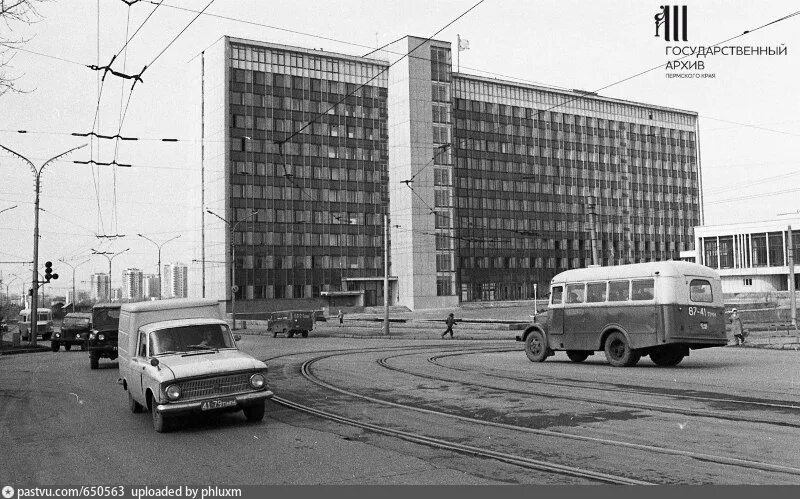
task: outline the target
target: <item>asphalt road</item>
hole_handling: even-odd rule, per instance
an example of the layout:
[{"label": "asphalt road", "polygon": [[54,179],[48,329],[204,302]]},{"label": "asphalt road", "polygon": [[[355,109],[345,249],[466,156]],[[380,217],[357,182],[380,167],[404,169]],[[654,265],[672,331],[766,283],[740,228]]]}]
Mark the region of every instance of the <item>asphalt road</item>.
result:
[{"label": "asphalt road", "polygon": [[[117,364],[103,359],[99,371],[90,371],[85,351],[0,356],[0,449],[0,485],[137,484],[154,486],[172,484],[443,484],[546,483],[584,483],[542,473],[519,470],[511,465],[429,448],[309,416],[269,402],[264,422],[249,424],[240,413],[190,418],[174,433],[156,434],[147,415],[129,412],[124,392],[117,384]],[[505,341],[495,346],[520,350],[443,358],[439,366],[411,357],[398,366],[443,378],[441,382],[425,384],[423,398],[420,383],[406,378],[415,374],[390,375],[374,367],[374,357],[361,355],[327,359],[318,372],[328,380],[368,393],[454,410],[454,406],[466,406],[487,418],[502,418],[505,412],[523,410],[526,397],[507,398],[500,387],[493,390],[501,395],[486,398],[473,387],[454,387],[452,368],[460,369],[462,379],[492,380],[495,374],[523,379],[537,376],[550,379],[665,388],[682,393],[715,393],[792,403],[800,402],[800,377],[796,352],[722,348],[696,351],[677,368],[659,369],[644,359],[636,369],[613,369],[605,364],[601,354],[580,365],[570,364],[562,353],[539,365],[528,362],[517,343]],[[536,400],[550,415],[586,413],[597,417],[572,427],[583,435],[644,440],[660,423],[664,428],[649,436],[663,443],[737,454],[739,445],[747,447],[746,457],[762,455],[798,466],[799,432],[728,421],[697,428],[694,419],[666,416],[631,418],[622,427],[615,426],[617,415],[592,403]],[[425,345],[434,353],[446,345],[489,345],[493,342],[404,341],[246,337],[239,344],[260,359],[269,359],[271,389],[284,398],[308,398],[322,405],[334,402],[351,416],[387,422],[424,433],[436,427],[452,438],[470,439],[475,435],[453,434],[475,427],[451,425],[444,420],[397,410],[388,413],[368,402],[337,399],[334,394],[306,387],[291,364],[312,351],[325,352],[349,348]],[[606,449],[577,457],[586,462],[605,460],[611,468],[631,467],[629,454]],[[746,476],[714,468],[698,474],[702,483],[751,483]],[[756,472],[762,479],[753,483],[800,483],[798,476],[777,478],[768,473]],[[569,456],[569,447],[554,440],[547,454]],[[565,420],[551,417],[541,427],[559,429]],[[669,483],[699,483],[690,476],[672,476]],[[535,439],[525,444],[533,452],[540,452]],[[597,389],[581,385],[580,394]],[[689,420],[689,430],[677,436]],[[505,447],[520,446],[509,440]],[[676,459],[676,470],[685,463]],[[687,465],[699,462],[687,457]]]}]

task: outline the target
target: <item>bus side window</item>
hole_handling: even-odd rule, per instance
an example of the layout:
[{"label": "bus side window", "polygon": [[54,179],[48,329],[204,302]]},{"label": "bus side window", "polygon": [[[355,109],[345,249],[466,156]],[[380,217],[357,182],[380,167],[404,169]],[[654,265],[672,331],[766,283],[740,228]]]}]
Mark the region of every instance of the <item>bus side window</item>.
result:
[{"label": "bus side window", "polygon": [[584,302],[584,295],[585,293],[584,284],[567,284],[567,299],[566,303],[571,304]]},{"label": "bus side window", "polygon": [[561,286],[556,286],[552,288],[551,297],[551,304],[561,304],[562,302],[563,287]]},{"label": "bus side window", "polygon": [[622,281],[611,281],[609,284],[609,301],[629,301],[629,294],[630,282],[626,280]]},{"label": "bus side window", "polygon": [[646,300],[652,300],[654,297],[654,279],[645,279],[641,280],[632,280],[632,299],[641,301]]},{"label": "bus side window", "polygon": [[587,283],[587,303],[593,303],[602,302],[606,301],[606,285],[605,281],[600,283]]}]

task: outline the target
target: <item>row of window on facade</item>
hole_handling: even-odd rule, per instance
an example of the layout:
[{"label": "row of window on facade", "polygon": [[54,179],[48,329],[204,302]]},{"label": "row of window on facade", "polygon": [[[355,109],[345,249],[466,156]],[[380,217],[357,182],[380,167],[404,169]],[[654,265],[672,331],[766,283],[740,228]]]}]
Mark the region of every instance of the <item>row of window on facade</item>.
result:
[{"label": "row of window on facade", "polygon": [[291,133],[298,132],[304,135],[314,135],[324,137],[335,137],[365,140],[380,140],[380,129],[376,127],[347,124],[353,120],[339,120],[343,123],[328,123],[332,120],[323,120],[310,123],[309,121],[284,119],[240,114],[233,114],[233,128],[245,130],[259,130]]},{"label": "row of window on facade", "polygon": [[[370,204],[378,205],[384,203],[384,194],[379,190],[368,192],[361,190],[341,190],[322,188],[322,189],[306,187],[302,188],[296,187],[290,187],[247,185],[233,184],[231,187],[232,197],[237,198],[264,200],[281,200],[302,202],[307,201]],[[237,220],[244,220],[251,212],[247,211],[245,215]]]},{"label": "row of window on facade", "polygon": [[385,85],[381,90],[380,85],[375,85],[379,80],[368,83],[358,83],[343,81],[338,78],[331,78],[311,77],[310,74],[304,75],[294,75],[273,71],[250,71],[242,69],[232,69],[231,74],[231,83],[241,83],[254,85],[253,90],[259,93],[263,90],[267,94],[270,87],[328,94],[335,94],[352,96],[358,98],[380,98],[386,91]]},{"label": "row of window on facade", "polygon": [[365,84],[371,81],[380,85],[386,85],[388,78],[385,64],[378,61],[372,63],[352,61],[292,52],[237,45],[231,45],[230,67],[235,71],[242,71],[246,73],[271,73],[338,80],[342,80]]},{"label": "row of window on facade", "polygon": [[[383,237],[379,235],[340,233],[283,232],[265,231],[247,231],[245,232],[236,232],[234,236],[234,245],[246,245],[256,247],[264,246],[327,247],[334,247],[345,246],[355,248],[383,248]],[[298,248],[297,252],[303,252],[302,248]]]},{"label": "row of window on facade", "polygon": [[267,163],[244,161],[232,161],[231,173],[249,176],[264,176],[268,178],[281,177],[289,175],[298,183],[302,183],[302,179],[308,179],[373,183],[385,183],[388,179],[388,174],[385,170],[385,165],[378,163],[363,163],[347,168],[343,166],[334,167],[328,166],[294,165],[290,163]]},{"label": "row of window on facade", "polygon": [[242,137],[242,138],[231,138],[231,151],[242,152],[264,153],[277,155],[281,152],[287,156],[321,157],[321,158],[354,160],[378,162],[386,159],[386,153],[381,149],[366,149],[368,148],[312,144],[306,143],[299,144],[295,142],[284,143],[281,151],[277,142]]},{"label": "row of window on facade", "polygon": [[[260,209],[256,216],[252,217],[253,222],[280,223],[311,223],[321,225],[338,225],[367,226],[374,227],[383,225],[383,215],[379,212],[349,211],[305,210],[277,209],[266,208],[268,209]],[[247,213],[252,213],[250,209],[237,208],[237,216]],[[301,229],[302,233],[308,229]],[[244,217],[239,219],[245,221]]]},{"label": "row of window on facade", "polygon": [[[771,232],[769,233],[755,233],[747,235],[711,237],[701,238],[701,245],[703,253],[703,262],[706,266],[719,269],[751,267],[775,267],[788,265],[786,246],[787,232]],[[792,236],[794,262],[800,265],[800,234],[794,232]],[[739,242],[734,245],[734,237],[739,238]]]},{"label": "row of window on facade", "polygon": [[333,256],[329,255],[313,256],[285,256],[263,255],[245,255],[237,258],[237,269],[259,269],[263,270],[278,269],[288,270],[293,269],[383,269],[383,258],[379,256]]},{"label": "row of window on facade", "polygon": [[[607,101],[592,97],[585,97],[571,93],[560,93],[511,85],[507,85],[481,81],[461,77],[454,80],[456,97],[473,102],[482,102],[509,107],[520,107],[519,102],[528,105],[532,103],[548,107],[558,105],[570,110],[583,111],[592,111],[605,114],[613,114],[628,118],[647,119],[684,125],[693,126],[696,122],[696,115],[689,114]],[[594,120],[599,118],[587,118]]]}]

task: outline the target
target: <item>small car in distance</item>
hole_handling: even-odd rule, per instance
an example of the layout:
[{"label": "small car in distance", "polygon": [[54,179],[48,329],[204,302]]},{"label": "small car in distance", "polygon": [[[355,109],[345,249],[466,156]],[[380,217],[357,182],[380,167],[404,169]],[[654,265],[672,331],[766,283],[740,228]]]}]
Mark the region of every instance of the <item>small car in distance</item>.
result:
[{"label": "small car in distance", "polygon": [[295,310],[287,311],[275,312],[271,314],[268,323],[268,331],[273,333],[274,338],[280,333],[284,334],[288,338],[292,338],[295,334],[299,334],[305,339],[311,330],[313,330],[314,322],[314,312],[309,310]]},{"label": "small car in distance", "polygon": [[87,346],[88,338],[92,328],[91,322],[92,316],[88,313],[68,313],[63,320],[59,331],[55,332],[51,338],[51,348],[53,352],[57,352],[62,344],[65,350],[69,351],[73,345],[80,345],[82,351],[87,351]]}]

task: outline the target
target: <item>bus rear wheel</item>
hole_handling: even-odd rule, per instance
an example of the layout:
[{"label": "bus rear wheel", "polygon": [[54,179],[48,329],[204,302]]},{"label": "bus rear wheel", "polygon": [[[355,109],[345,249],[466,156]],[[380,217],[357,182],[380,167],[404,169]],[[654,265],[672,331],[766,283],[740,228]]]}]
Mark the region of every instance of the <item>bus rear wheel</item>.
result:
[{"label": "bus rear wheel", "polygon": [[542,362],[548,357],[548,347],[544,336],[542,332],[537,330],[533,330],[527,335],[525,342],[525,352],[528,358],[532,362]]},{"label": "bus rear wheel", "polygon": [[590,352],[578,350],[567,350],[566,352],[569,359],[573,362],[579,363],[582,362],[588,358],[590,354]]},{"label": "bus rear wheel", "polygon": [[685,353],[683,349],[678,347],[670,347],[666,346],[655,350],[650,353],[650,358],[656,365],[664,367],[669,367],[678,365],[682,361],[685,356]]},{"label": "bus rear wheel", "polygon": [[620,332],[612,332],[605,341],[605,354],[608,361],[613,367],[630,367],[636,365],[642,355],[631,348],[624,334]]}]

